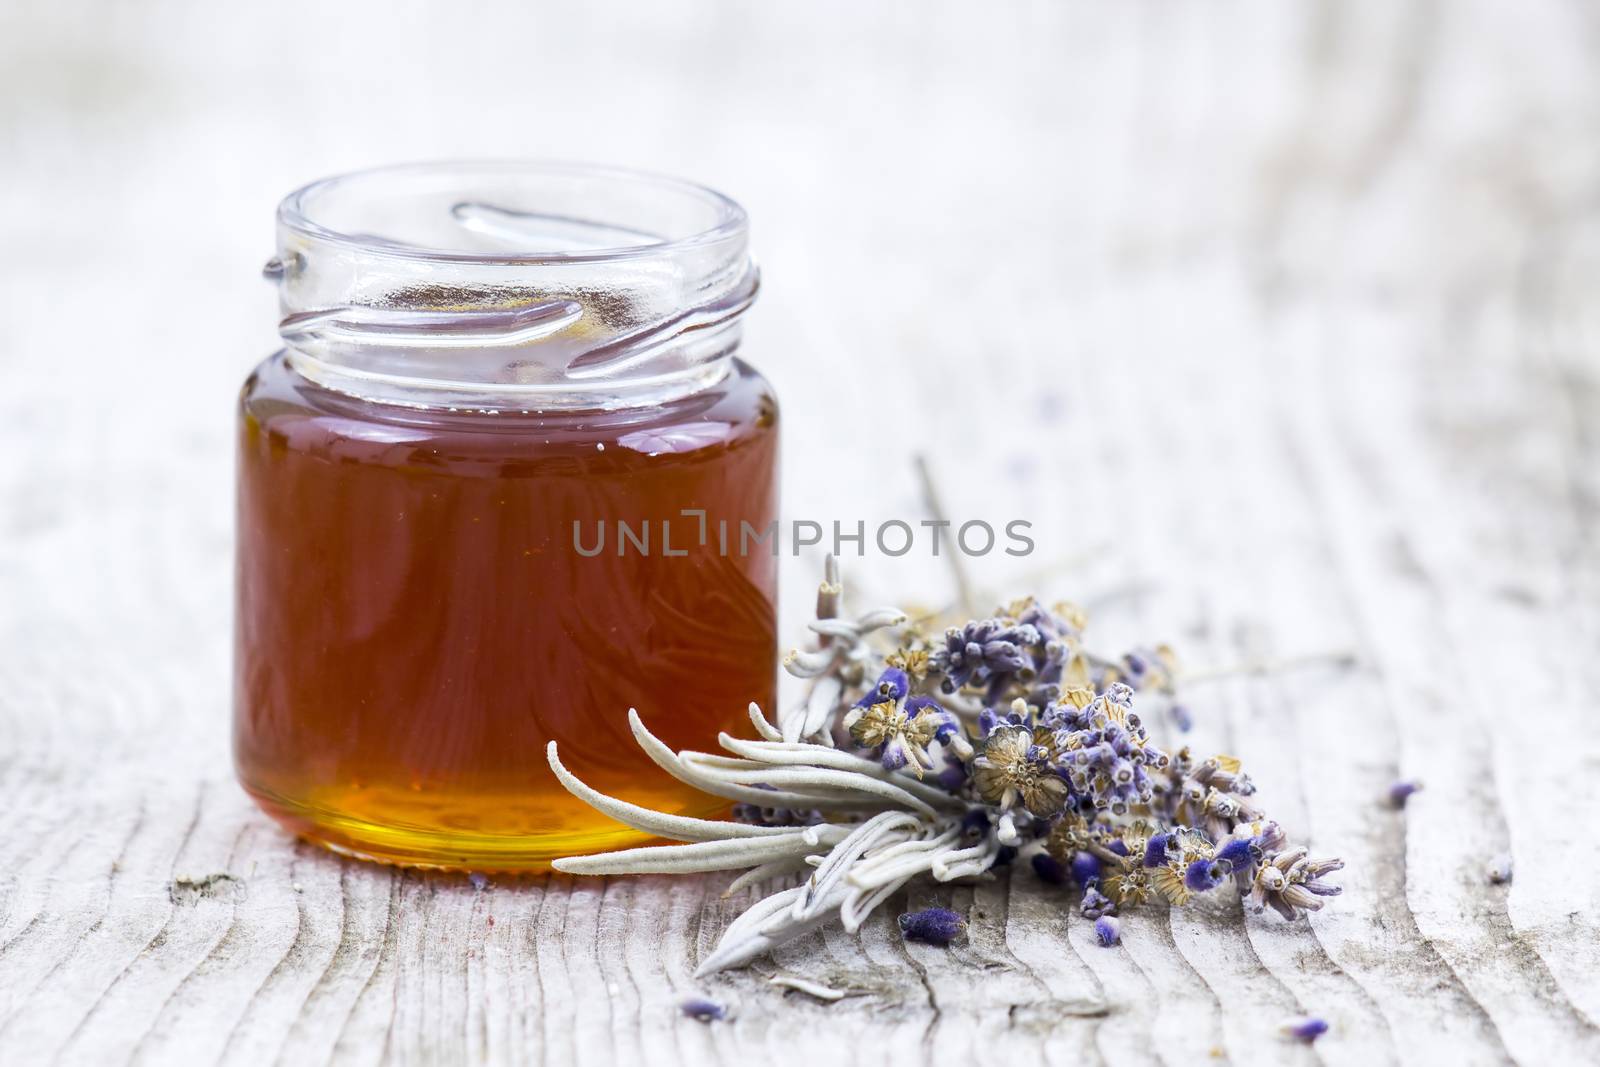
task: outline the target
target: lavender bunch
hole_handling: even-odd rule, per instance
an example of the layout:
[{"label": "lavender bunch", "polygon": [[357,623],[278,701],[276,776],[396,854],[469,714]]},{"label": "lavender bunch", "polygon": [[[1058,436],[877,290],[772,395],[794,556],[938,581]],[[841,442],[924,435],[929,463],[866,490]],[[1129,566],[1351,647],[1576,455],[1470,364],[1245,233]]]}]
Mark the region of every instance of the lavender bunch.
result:
[{"label": "lavender bunch", "polygon": [[836,561],[829,559],[812,625],[818,647],[786,656],[785,669],[810,682],[805,699],[773,723],[753,703],[748,710],[758,739],[717,738],[726,755],[672,750],[650,734],[635,709],[628,714],[637,743],[665,772],[709,794],[735,801],[733,821],[703,820],[657,812],[600,793],[570,774],[552,741],[548,760],[564,787],[598,810],[633,828],[679,842],[556,861],[556,869],[577,874],[674,873],[741,870],[727,894],[766,882],[782,885],[734,920],[698,974],[739,966],[827,922],[852,930],[914,878],[943,882],[976,877],[1022,853],[1047,881],[1076,883],[1084,916],[1098,920],[1157,897],[1176,907],[1232,883],[1255,912],[1271,908],[1290,921],[1340,892],[1321,878],[1343,866],[1338,859],[1313,859],[1258,808],[1253,784],[1232,756],[1196,759],[1187,747],[1169,753],[1153,742],[1133,702],[1137,692],[1170,701],[1181,676],[1170,648],[1138,649],[1114,660],[1094,655],[1083,646],[1084,616],[1067,604],[1046,609],[1030,598],[934,635],[893,609],[846,617]]}]

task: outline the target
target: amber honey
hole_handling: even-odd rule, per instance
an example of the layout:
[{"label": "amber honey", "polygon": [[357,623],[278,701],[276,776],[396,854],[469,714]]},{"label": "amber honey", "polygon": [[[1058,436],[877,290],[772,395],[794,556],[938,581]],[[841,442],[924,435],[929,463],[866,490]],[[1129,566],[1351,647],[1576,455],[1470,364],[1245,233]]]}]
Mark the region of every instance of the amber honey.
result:
[{"label": "amber honey", "polygon": [[[665,811],[712,816],[725,806],[675,781],[646,758],[631,737],[625,712],[636,706],[652,731],[673,747],[707,747],[721,730],[748,733],[747,703],[771,707],[774,695],[776,564],[769,545],[701,543],[699,523],[685,509],[762,528],[776,517],[777,408],[764,379],[736,359],[714,384],[664,402],[617,410],[465,411],[367,401],[310,381],[279,354],[258,367],[241,392],[238,447],[235,756],[241,782],[268,812],[296,832],[340,851],[397,863],[477,869],[541,869],[553,858],[643,841],[562,791],[545,761],[546,742],[556,740],[566,766],[601,790]],[[648,551],[616,535],[616,520],[652,533]],[[670,524],[672,556],[662,551],[663,524]],[[601,523],[608,526],[603,550],[592,553]]]}]

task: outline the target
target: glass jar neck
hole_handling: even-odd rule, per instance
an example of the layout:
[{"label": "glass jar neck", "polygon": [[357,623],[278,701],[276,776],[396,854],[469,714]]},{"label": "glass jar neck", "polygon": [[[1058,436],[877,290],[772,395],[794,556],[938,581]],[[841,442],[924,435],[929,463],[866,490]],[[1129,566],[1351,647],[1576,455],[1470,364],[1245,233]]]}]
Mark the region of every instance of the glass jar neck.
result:
[{"label": "glass jar neck", "polygon": [[278,252],[265,271],[279,286],[282,335],[292,367],[320,385],[370,400],[415,406],[499,410],[629,407],[659,403],[706,387],[723,377],[740,340],[740,317],[756,296],[759,275],[749,254],[745,213],[730,200],[697,185],[627,172],[551,164],[458,164],[387,168],[314,183],[285,199],[278,212]]}]

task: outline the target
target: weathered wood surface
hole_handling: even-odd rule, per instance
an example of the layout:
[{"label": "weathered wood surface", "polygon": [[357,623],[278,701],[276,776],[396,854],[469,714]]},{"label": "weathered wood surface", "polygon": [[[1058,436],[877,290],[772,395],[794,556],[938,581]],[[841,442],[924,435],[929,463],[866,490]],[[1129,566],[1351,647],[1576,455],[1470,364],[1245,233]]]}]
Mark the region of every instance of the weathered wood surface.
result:
[{"label": "weathered wood surface", "polygon": [[[1591,827],[1600,762],[1600,510],[1600,10],[1582,3],[1263,3],[1252,4],[974,5],[402,5],[8,4],[0,17],[0,1031],[0,1062],[812,1063],[947,1062],[1531,1063],[1600,1061],[1600,856]],[[1050,588],[1097,601],[1101,637],[1170,636],[1193,663],[1350,647],[1359,669],[1224,682],[1193,695],[1199,743],[1242,755],[1275,814],[1322,852],[1345,856],[1344,897],[1307,924],[1241,916],[1235,903],[1131,916],[1114,951],[1029,877],[909,894],[969,910],[970,941],[948,951],[903,944],[884,915],[859,940],[829,931],[748,972],[696,983],[689,974],[745,900],[720,900],[724,880],[465,880],[346,863],[286,839],[232,784],[227,755],[231,400],[238,380],[271,343],[271,294],[256,281],[276,195],[317,174],[393,158],[489,154],[610,159],[703,176],[751,206],[768,282],[748,343],[786,401],[787,505],[792,517],[855,521],[917,512],[909,455],[927,451],[956,514],[1034,520],[1043,560],[1090,553]],[[931,560],[846,562],[876,593],[946,589]],[[829,1006],[763,984],[776,971],[860,987],[864,995]],[[1334,1024],[1312,1052],[1273,1036],[1279,1018],[1307,1010]],[[691,993],[735,1002],[736,1020],[706,1027],[676,1011]],[[786,616],[802,619],[817,560],[788,561]],[[1379,800],[1399,775],[1428,784],[1402,817]],[[1483,864],[1509,850],[1515,883],[1489,886]],[[999,588],[1023,565],[992,560],[978,572]]]}]

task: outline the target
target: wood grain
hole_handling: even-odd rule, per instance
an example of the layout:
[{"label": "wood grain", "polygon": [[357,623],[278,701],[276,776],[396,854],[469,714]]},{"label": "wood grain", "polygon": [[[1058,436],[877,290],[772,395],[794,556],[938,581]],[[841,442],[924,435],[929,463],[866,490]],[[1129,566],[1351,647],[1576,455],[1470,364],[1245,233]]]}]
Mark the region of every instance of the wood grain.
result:
[{"label": "wood grain", "polygon": [[[0,1063],[987,1063],[1519,1063],[1600,1062],[1600,856],[1587,831],[1600,761],[1600,197],[1600,12],[1579,2],[741,5],[221,6],[179,1],[140,8],[22,1],[0,16],[0,820]],[[271,343],[271,296],[256,280],[276,196],[312,176],[390,159],[449,155],[583,156],[688,173],[730,190],[752,208],[767,284],[747,345],[786,402],[786,507],[793,518],[868,522],[918,511],[911,455],[928,454],[953,514],[1034,521],[1039,555],[974,567],[997,594],[1044,561],[1077,557],[1046,589],[1091,602],[1103,643],[1168,636],[1192,664],[1349,648],[1358,668],[1228,680],[1194,692],[1195,744],[1241,755],[1274,814],[1321,853],[1343,855],[1345,896],[1306,923],[1241,915],[1234,899],[1128,916],[1121,949],[1103,950],[1058,893],[1019,870],[975,886],[916,887],[856,937],[826,930],[745,972],[694,982],[694,966],[751,896],[722,899],[727,880],[466,879],[346,863],[284,837],[233,785],[227,746],[232,390]],[[947,595],[937,560],[846,560],[847,575],[873,597]],[[891,913],[935,901],[968,913],[969,939],[947,951],[901,941]],[[797,633],[818,560],[785,559],[786,618]],[[1276,1036],[1281,1017],[1325,1015],[1334,1029],[1311,1050]],[[852,988],[832,1005],[767,984],[777,972]],[[693,994],[732,1003],[733,1021],[705,1026],[677,1010]],[[1397,776],[1427,783],[1402,815],[1381,802]],[[1489,885],[1483,865],[1502,851],[1515,857],[1514,883]]]}]

